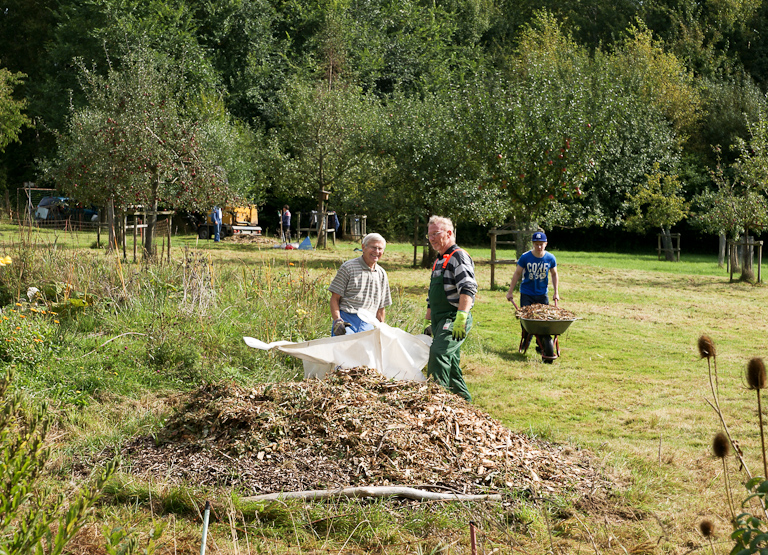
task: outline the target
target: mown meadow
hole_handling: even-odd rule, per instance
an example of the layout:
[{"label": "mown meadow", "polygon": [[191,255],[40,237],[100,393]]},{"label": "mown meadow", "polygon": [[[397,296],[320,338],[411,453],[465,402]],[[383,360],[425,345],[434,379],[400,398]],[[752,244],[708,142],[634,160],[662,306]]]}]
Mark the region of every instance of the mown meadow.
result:
[{"label": "mown meadow", "polygon": [[[717,348],[716,389],[723,416],[752,475],[762,474],[757,407],[743,377],[749,359],[768,355],[768,294],[763,284],[730,283],[725,268],[718,268],[715,257],[683,255],[680,263],[659,262],[654,251],[636,255],[558,251],[555,232],[549,240],[561,274],[561,305],[580,317],[560,339],[562,357],[547,366],[530,350],[527,356],[518,354],[519,328],[503,286],[490,290],[489,248],[468,247],[476,262],[480,290],[473,311],[476,323],[463,351],[463,367],[475,404],[514,431],[592,453],[613,487],[611,495],[591,507],[567,497],[532,497],[523,492],[506,491],[507,503],[448,504],[358,500],[311,503],[244,504],[238,500],[249,492],[138,480],[125,470],[131,463],[124,458],[84,527],[70,543],[70,553],[102,552],[110,531],[121,526],[136,542],[135,551],[146,547],[157,522],[166,525],[161,537],[148,549],[160,553],[199,553],[202,507],[207,499],[213,506],[208,553],[469,553],[469,521],[477,524],[481,553],[728,553],[733,545],[722,461],[712,456],[712,438],[722,427],[711,405],[710,367],[697,348],[699,336],[709,334]],[[190,237],[176,238],[171,263],[137,264],[93,248],[94,237],[52,231],[20,233],[16,227],[0,225],[0,256],[10,256],[13,264],[0,268],[0,360],[14,372],[13,386],[29,408],[46,402],[53,423],[47,439],[52,451],[42,484],[70,495],[133,438],[159,430],[181,395],[211,381],[247,385],[302,378],[301,361],[247,348],[241,337],[297,341],[329,336],[328,285],[339,263],[356,255],[355,243],[342,241],[321,252],[270,249],[268,244],[215,244]],[[394,301],[386,321],[414,333],[421,332],[429,271],[413,267],[413,247],[390,243],[382,261],[390,276]],[[737,506],[747,495],[745,473],[731,456],[726,467]],[[698,528],[703,519],[714,523],[714,534],[706,539]],[[497,268],[496,282],[509,282],[512,266]]]}]

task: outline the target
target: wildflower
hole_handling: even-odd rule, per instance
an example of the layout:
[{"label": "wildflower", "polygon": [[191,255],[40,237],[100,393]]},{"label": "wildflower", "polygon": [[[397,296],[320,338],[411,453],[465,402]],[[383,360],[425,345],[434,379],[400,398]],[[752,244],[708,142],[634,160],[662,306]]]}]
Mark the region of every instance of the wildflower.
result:
[{"label": "wildflower", "polygon": [[54,320],[55,325],[56,324],[59,324],[60,323],[59,320]]},{"label": "wildflower", "polygon": [[295,266],[295,265],[292,261],[291,263],[290,261],[289,266]]},{"label": "wildflower", "polygon": [[15,302],[15,306],[21,307],[23,306],[22,304],[17,302],[16,304]]}]

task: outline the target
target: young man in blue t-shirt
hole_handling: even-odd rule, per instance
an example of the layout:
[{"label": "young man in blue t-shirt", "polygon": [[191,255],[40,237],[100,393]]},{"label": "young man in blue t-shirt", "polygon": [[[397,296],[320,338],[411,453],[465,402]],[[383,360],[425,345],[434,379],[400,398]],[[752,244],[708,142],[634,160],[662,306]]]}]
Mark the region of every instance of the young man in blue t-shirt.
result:
[{"label": "young man in blue t-shirt", "polygon": [[[543,231],[537,231],[532,236],[532,249],[523,254],[518,261],[506,297],[517,309],[518,307],[514,300],[514,289],[520,280],[520,307],[535,304],[549,304],[548,289],[548,274],[552,275],[553,294],[552,298],[556,307],[560,298],[558,289],[559,283],[555,257],[550,253],[546,252],[547,238]],[[520,352],[524,352],[531,340],[531,336],[523,328]]]}]

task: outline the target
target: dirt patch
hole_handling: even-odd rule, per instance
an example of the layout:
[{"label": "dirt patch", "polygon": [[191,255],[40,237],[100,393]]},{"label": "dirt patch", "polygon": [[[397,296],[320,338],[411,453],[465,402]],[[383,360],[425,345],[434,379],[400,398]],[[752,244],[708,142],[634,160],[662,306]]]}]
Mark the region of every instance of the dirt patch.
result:
[{"label": "dirt patch", "polygon": [[253,389],[227,385],[208,385],[198,389],[156,435],[137,439],[125,449],[133,474],[171,482],[192,482],[203,485],[229,485],[251,494],[332,488],[347,486],[404,485],[469,493],[479,493],[509,488],[515,490],[533,489],[544,494],[572,494],[579,498],[608,492],[608,484],[586,453],[526,437],[513,432],[472,405],[432,383],[390,382],[374,370],[360,368],[337,371],[324,380],[269,384]]}]

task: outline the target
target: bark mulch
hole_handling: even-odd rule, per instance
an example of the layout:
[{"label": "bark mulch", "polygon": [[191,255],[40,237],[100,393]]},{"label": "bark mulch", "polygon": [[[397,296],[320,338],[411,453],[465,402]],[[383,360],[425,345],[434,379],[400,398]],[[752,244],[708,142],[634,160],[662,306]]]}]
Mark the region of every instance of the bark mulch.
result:
[{"label": "bark mulch", "polygon": [[130,473],[171,483],[232,486],[249,495],[265,493],[360,486],[399,485],[462,493],[490,493],[508,489],[601,498],[608,492],[608,483],[588,453],[514,433],[476,407],[433,383],[389,381],[373,369],[338,370],[324,380],[266,384],[253,389],[223,384],[207,385],[192,393],[156,435],[136,439],[125,448]]}]

